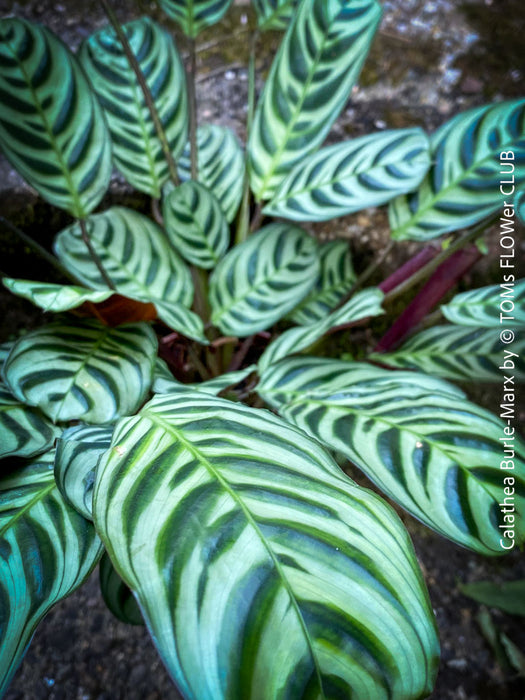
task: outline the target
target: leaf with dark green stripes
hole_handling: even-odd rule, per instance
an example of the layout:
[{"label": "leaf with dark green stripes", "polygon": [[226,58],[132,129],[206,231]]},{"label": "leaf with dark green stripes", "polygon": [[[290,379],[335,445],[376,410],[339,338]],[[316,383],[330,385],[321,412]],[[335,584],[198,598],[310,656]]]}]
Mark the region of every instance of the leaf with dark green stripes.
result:
[{"label": "leaf with dark green stripes", "polygon": [[[431,156],[433,165],[419,187],[414,193],[397,198],[390,205],[390,222],[393,239],[428,240],[445,233],[470,226],[488,217],[502,208],[506,197],[500,189],[500,184],[505,178],[505,172],[517,184],[525,181],[525,99],[474,108],[458,115],[438,129],[431,137]],[[512,153],[512,159],[499,161],[502,153]],[[514,220],[509,219],[512,232]]]},{"label": "leaf with dark green stripes", "polygon": [[[204,124],[197,129],[198,181],[204,185],[217,199],[229,223],[234,220],[242,197],[245,167],[243,151],[234,133],[228,128],[217,125]],[[182,181],[191,180],[190,144],[188,142],[177,164],[179,175]],[[168,183],[165,189],[166,194],[173,189],[172,185]]]},{"label": "leaf with dark green stripes", "polygon": [[206,269],[214,267],[227,250],[229,246],[229,227],[220,204],[213,194],[198,182],[188,181],[171,191],[163,200],[163,207],[164,227],[175,249],[189,262],[198,267]]},{"label": "leaf with dark green stripes", "polygon": [[[154,303],[159,316],[169,327],[201,342],[205,342],[202,321],[186,307],[190,306],[193,298],[193,284],[189,268],[170,245],[165,234],[157,225],[144,215],[122,207],[115,207],[104,212],[90,217],[86,223],[92,246],[101,260],[105,270],[119,293],[132,299]],[[80,226],[76,224],[59,233],[55,242],[55,251],[67,269],[88,286],[98,290],[107,288],[82,238]]]},{"label": "leaf with dark green stripes", "polygon": [[485,555],[500,555],[512,547],[511,540],[499,526],[506,525],[499,505],[505,497],[504,487],[512,486],[514,511],[512,526],[516,546],[525,541],[525,443],[517,437],[513,442],[513,470],[500,470],[500,463],[505,457],[502,445],[505,424],[489,412],[466,400],[444,381],[434,379],[432,389],[425,374],[390,371],[360,364],[317,358],[292,358],[270,367],[262,376],[257,391],[264,399],[277,407],[284,418],[352,461],[386,494],[422,522],[453,541]]},{"label": "leaf with dark green stripes", "polygon": [[499,285],[492,285],[457,294],[450,302],[440,307],[443,315],[451,322],[459,325],[492,328],[504,328],[519,326],[525,326],[525,279],[521,279]]},{"label": "leaf with dark green stripes", "polygon": [[111,447],[98,465],[94,499],[94,520],[117,572],[134,592],[158,650],[184,697],[191,698],[370,698],[377,700],[414,700],[430,693],[436,669],[438,646],[432,613],[409,538],[393,510],[374,494],[353,484],[318,443],[272,414],[196,392],[157,396],[136,416],[117,423]]},{"label": "leaf with dark green stripes", "polygon": [[26,180],[48,201],[78,217],[83,217],[97,206],[107,189],[111,174],[111,145],[108,129],[100,107],[76,58],[62,42],[46,28],[15,17],[0,19],[0,146],[11,163]]},{"label": "leaf with dark green stripes", "polygon": [[16,295],[29,300],[37,306],[46,311],[59,313],[76,308],[88,301],[99,303],[105,301],[115,293],[111,290],[106,291],[89,289],[84,287],[72,285],[65,285],[28,280],[8,278],[3,278],[2,282],[7,289]]},{"label": "leaf with dark green stripes", "polygon": [[55,603],[66,597],[86,580],[103,549],[92,525],[67,504],[56,487],[53,477],[53,453],[49,452],[24,467],[9,472],[3,471],[0,479],[0,593],[0,693],[2,697],[25,652],[37,625]]},{"label": "leaf with dark green stripes", "polygon": [[399,195],[409,192],[417,187],[430,166],[429,145],[427,135],[420,129],[415,128],[379,132],[327,147],[297,164],[281,184],[271,200],[263,210],[265,214],[286,218],[296,221],[325,221],[361,210],[367,207],[382,205]]},{"label": "leaf with dark green stripes", "polygon": [[100,457],[110,444],[114,426],[106,426],[98,425],[94,426],[81,424],[66,429],[57,442],[54,471],[56,483],[65,500],[87,519],[92,520],[92,495],[95,477],[96,466]]},{"label": "leaf with dark green stripes", "polygon": [[283,317],[302,300],[314,284],[319,272],[318,246],[315,240],[300,228],[285,224],[275,223],[267,226],[230,251],[218,264],[210,279],[209,299],[212,311],[212,322],[226,334],[246,336],[267,328]]},{"label": "leaf with dark green stripes", "polygon": [[516,193],[514,199],[514,203],[517,219],[522,223],[520,224],[525,225],[525,187],[521,187],[523,188],[518,189]]},{"label": "leaf with dark green stripes", "polygon": [[203,29],[219,22],[232,4],[232,0],[159,0],[160,6],[169,17],[176,21],[181,28],[185,35],[191,38],[195,38]]},{"label": "leaf with dark green stripes", "polygon": [[288,25],[298,4],[299,0],[251,0],[257,14],[257,18],[258,26],[261,31],[285,29]]},{"label": "leaf with dark green stripes", "polygon": [[185,384],[178,381],[170,374],[168,375],[163,368],[155,377],[152,389],[153,393],[159,393],[163,394],[177,392],[187,389],[213,395],[217,395],[229,388],[241,383],[257,370],[257,365],[251,365],[239,370],[227,372],[211,379],[199,383]]},{"label": "leaf with dark green stripes", "polygon": [[151,386],[158,339],[146,323],[131,324],[117,328],[108,328],[93,320],[67,324],[54,323],[32,331],[17,341],[4,366],[6,384],[15,397],[31,406],[37,406],[54,421],[82,420],[89,423],[104,423],[133,412],[142,404]]},{"label": "leaf with dark green stripes", "polygon": [[335,120],[346,102],[358,76],[381,16],[381,7],[377,0],[329,0],[303,0],[286,32],[257,106],[248,146],[251,187],[258,201],[274,196],[283,179],[298,162],[321,145]]},{"label": "leaf with dark green stripes", "polygon": [[135,625],[143,625],[144,623],[140,610],[132,593],[122,580],[115,570],[108,556],[105,552],[100,562],[99,571],[99,576],[100,586],[103,598],[108,608],[116,618],[125,623]]},{"label": "leaf with dark green stripes", "polygon": [[[452,380],[502,383],[502,371],[500,367],[503,361],[505,345],[501,342],[499,332],[492,328],[485,328],[450,326],[437,326],[422,331],[410,338],[396,352],[371,355],[370,359],[392,367],[417,370],[436,376]],[[515,353],[513,373],[515,382],[525,382],[525,330],[516,330],[514,340],[510,349]]]},{"label": "leaf with dark green stripes", "polygon": [[10,393],[2,382],[0,382],[0,458],[9,456],[30,457],[40,454],[50,449],[61,431],[56,427],[36,408],[28,406]]},{"label": "leaf with dark green stripes", "polygon": [[[168,166],[160,140],[140,86],[114,30],[108,26],[97,32],[82,44],[79,56],[106,115],[113,144],[113,157],[116,166],[132,186],[156,198],[160,197],[162,185],[169,179]],[[137,60],[154,102],[170,151],[175,159],[180,155],[186,143],[188,126],[188,113],[185,74],[178,52],[169,33],[146,16],[122,26],[130,46]]]},{"label": "leaf with dark green stripes", "polygon": [[284,357],[305,350],[322,338],[325,334],[334,329],[363,319],[384,313],[381,305],[384,295],[378,288],[370,288],[356,294],[338,309],[330,313],[323,319],[304,326],[295,327],[287,330],[269,344],[259,360],[258,367],[260,372]]},{"label": "leaf with dark green stripes", "polygon": [[316,282],[312,290],[305,298],[292,312],[289,316],[292,321],[300,325],[306,325],[324,319],[350,289],[355,280],[355,274],[353,268],[349,245],[347,241],[337,240],[321,244],[319,248],[320,272]]}]

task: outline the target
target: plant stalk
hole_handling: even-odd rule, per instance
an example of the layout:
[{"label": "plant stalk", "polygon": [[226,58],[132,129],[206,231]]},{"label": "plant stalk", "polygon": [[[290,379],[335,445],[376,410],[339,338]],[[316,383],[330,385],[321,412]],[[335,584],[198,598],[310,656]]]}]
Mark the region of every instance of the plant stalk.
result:
[{"label": "plant stalk", "polygon": [[[248,142],[252,127],[254,117],[255,109],[256,69],[256,49],[259,36],[258,29],[252,35],[250,41],[250,49],[248,73],[248,107],[246,129],[246,144]],[[250,206],[250,187],[248,167],[248,149],[246,149],[245,160],[245,169],[242,202],[237,224],[236,237],[236,244],[242,243],[247,238],[249,230]]]},{"label": "plant stalk", "polygon": [[87,231],[86,224],[84,219],[79,219],[78,222],[80,227],[82,239],[84,242],[89,252],[90,256],[95,264],[101,276],[105,283],[111,290],[116,291],[116,288],[104,269],[102,262],[98,255],[93,247]]},{"label": "plant stalk", "polygon": [[140,88],[143,94],[146,105],[149,111],[167,163],[170,177],[173,183],[178,186],[180,181],[178,175],[176,164],[174,159],[167,139],[166,134],[157,110],[155,103],[136,57],[132,50],[128,40],[108,0],[99,0],[121,44],[127,60],[135,75]]},{"label": "plant stalk", "polygon": [[71,281],[75,284],[81,284],[81,282],[64,267],[55,256],[50,253],[31,237],[2,216],[0,216],[0,223],[9,231],[15,235],[36,253],[40,257],[47,262],[62,275]]},{"label": "plant stalk", "polygon": [[342,307],[363,285],[381,265],[393,248],[395,244],[395,242],[391,240],[383,250],[379,256],[371,262],[359,276],[349,290],[333,309],[336,310]]},{"label": "plant stalk", "polygon": [[196,80],[196,47],[194,38],[188,38],[189,56],[189,66],[187,72],[188,98],[189,104],[189,129],[190,151],[190,158],[191,180],[198,180],[198,159],[197,136],[197,113],[196,90],[195,84]]}]

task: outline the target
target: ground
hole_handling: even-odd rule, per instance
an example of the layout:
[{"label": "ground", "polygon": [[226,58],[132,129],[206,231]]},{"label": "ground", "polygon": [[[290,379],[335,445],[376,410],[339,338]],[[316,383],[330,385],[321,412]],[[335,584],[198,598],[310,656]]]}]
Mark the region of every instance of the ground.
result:
[{"label": "ground", "polygon": [[[359,84],[330,137],[334,141],[390,127],[419,125],[431,131],[459,111],[494,100],[517,97],[523,90],[523,33],[525,29],[522,0],[472,0],[463,3],[446,0],[386,0],[384,4],[384,20]],[[29,651],[5,698],[14,700],[170,700],[178,697],[144,629],[122,625],[106,609],[98,593],[98,575],[96,571],[87,584],[50,613],[37,631]],[[436,613],[442,648],[442,662],[432,700],[524,700],[525,683],[499,667],[476,622],[480,607],[459,593],[457,582],[512,580],[525,577],[525,562],[518,552],[501,559],[485,559],[453,545],[399,511],[412,537]],[[245,3],[240,2],[224,25],[207,33],[200,42],[198,95],[200,119],[228,125],[244,140],[246,92],[246,23],[252,21]],[[0,12],[14,11],[50,26],[73,47],[104,22],[98,2],[34,0],[13,4],[0,0]],[[54,233],[68,222],[67,217],[51,213],[4,163],[0,162],[0,199],[3,214],[48,245]],[[385,245],[388,237],[384,212],[369,210],[331,224],[314,227],[319,236],[349,238],[358,270]],[[49,274],[16,240],[2,232],[0,239],[2,270],[12,276],[43,278]],[[0,340],[41,319],[31,306],[0,292],[3,321]],[[493,620],[525,651],[525,631],[516,619],[493,611]],[[145,199],[132,195],[119,180],[114,181],[110,201],[145,208]],[[279,37],[263,37],[258,67],[261,85]],[[113,3],[123,19],[143,10],[157,12],[152,4],[121,1]],[[489,255],[468,282],[485,284],[494,272],[494,260]],[[410,248],[398,246],[384,263],[383,275],[407,258]],[[476,398],[490,406],[491,396],[477,387]],[[361,484],[369,485],[364,478],[352,473]]]}]

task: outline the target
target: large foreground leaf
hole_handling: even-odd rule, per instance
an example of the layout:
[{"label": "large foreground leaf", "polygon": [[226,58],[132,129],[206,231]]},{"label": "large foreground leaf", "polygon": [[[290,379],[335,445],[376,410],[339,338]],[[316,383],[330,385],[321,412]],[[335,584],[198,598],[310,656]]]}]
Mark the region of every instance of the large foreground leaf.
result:
[{"label": "large foreground leaf", "polygon": [[6,474],[4,469],[0,481],[0,695],[3,695],[10,680],[24,654],[36,627],[51,607],[82,584],[94,566],[103,549],[92,525],[65,502],[55,485],[53,477],[53,453],[47,453],[37,461]]},{"label": "large foreground leaf", "polygon": [[442,306],[441,310],[445,317],[453,323],[466,326],[473,326],[489,328],[507,328],[517,326],[525,326],[525,278],[512,283],[497,285],[493,285],[471,290],[458,294],[447,304]]},{"label": "large foreground leaf", "polygon": [[220,262],[211,276],[209,297],[212,310],[212,321],[226,334],[246,336],[269,327],[297,305],[314,284],[319,272],[319,260],[316,240],[301,229],[291,225],[275,223],[268,225],[240,245],[235,246]]},{"label": "large foreground leaf", "polygon": [[75,57],[55,35],[43,27],[15,17],[0,19],[0,144],[6,156],[23,177],[48,201],[78,217],[83,217],[97,206],[107,189],[111,173],[111,148],[108,130],[100,107]]},{"label": "large foreground leaf", "polygon": [[176,21],[184,32],[188,37],[195,38],[203,29],[216,23],[223,17],[233,0],[159,0],[159,4],[166,14]]},{"label": "large foreground leaf", "polygon": [[375,0],[304,0],[299,7],[284,37],[257,107],[248,145],[251,188],[258,200],[267,199],[275,194],[277,188],[295,164],[317,148],[323,141],[347,99],[360,71],[381,16],[381,5]]},{"label": "large foreground leaf", "polygon": [[[501,383],[503,379],[501,367],[504,357],[505,346],[501,343],[499,332],[492,328],[485,328],[450,326],[437,326],[425,330],[412,337],[393,353],[384,353],[370,356],[373,360],[394,367],[417,370],[448,379],[468,381]],[[525,382],[525,330],[517,330],[511,348],[515,352],[513,374],[515,382]]]},{"label": "large foreground leaf", "polygon": [[94,498],[94,520],[118,573],[136,595],[146,622],[165,663],[186,698],[224,700],[351,697],[360,700],[407,700],[423,697],[432,688],[438,646],[429,603],[408,537],[393,511],[376,496],[351,482],[317,443],[271,414],[192,391],[156,397],[136,416],[119,422],[110,449],[99,463]]},{"label": "large foreground leaf", "polygon": [[37,406],[54,421],[82,420],[91,423],[103,423],[133,412],[140,406],[151,386],[157,346],[156,335],[146,323],[133,324],[113,329],[94,321],[63,324],[55,323],[34,330],[17,341],[5,363],[4,374],[8,388],[20,400],[31,406]]},{"label": "large foreground leaf", "polygon": [[[500,184],[503,180],[512,178],[512,182],[519,183],[525,181],[525,99],[479,107],[458,115],[438,129],[431,138],[431,156],[434,164],[416,192],[396,199],[390,204],[390,225],[395,239],[427,240],[444,233],[467,227],[489,216],[501,208],[505,199],[500,189]],[[512,160],[499,161],[501,152],[512,153]]]},{"label": "large foreground leaf", "polygon": [[[525,541],[525,444],[514,435],[511,455],[503,452],[504,423],[487,411],[464,399],[445,383],[435,380],[432,388],[425,375],[388,371],[364,365],[317,358],[287,359],[268,369],[261,378],[258,390],[262,397],[277,406],[285,418],[354,462],[388,495],[427,525],[456,542],[484,554],[501,554],[513,545],[501,525],[513,530],[516,545]],[[503,519],[500,504],[510,492],[514,509],[512,518]],[[500,469],[500,462],[510,458],[513,468]]]},{"label": "large foreground leaf", "polygon": [[[235,135],[230,129],[217,125],[204,124],[197,129],[198,181],[204,185],[218,200],[229,223],[233,220],[236,214],[242,197],[245,167],[243,151]],[[188,142],[177,164],[179,175],[182,181],[191,180],[191,161],[190,156],[191,148]],[[169,182],[167,187],[171,189]]]},{"label": "large foreground leaf", "polygon": [[[159,198],[162,186],[169,178],[168,166],[160,140],[140,86],[114,30],[108,27],[94,34],[83,44],[79,55],[106,115],[113,144],[113,155],[116,166],[134,188]],[[144,17],[124,25],[123,29],[149,89],[171,153],[176,160],[186,143],[188,119],[186,88],[184,69],[172,39],[168,33],[149,18]]]},{"label": "large foreground leaf", "polygon": [[371,134],[342,143],[327,147],[297,164],[280,186],[270,202],[264,209],[264,213],[297,221],[325,221],[361,210],[367,207],[382,205],[399,195],[415,189],[429,168],[430,162],[428,137],[421,129],[400,129]]},{"label": "large foreground leaf", "polygon": [[349,245],[347,241],[337,240],[321,244],[319,248],[320,270],[319,275],[312,290],[298,306],[290,313],[290,319],[300,325],[306,325],[323,319],[337,304],[350,289],[355,279]]}]

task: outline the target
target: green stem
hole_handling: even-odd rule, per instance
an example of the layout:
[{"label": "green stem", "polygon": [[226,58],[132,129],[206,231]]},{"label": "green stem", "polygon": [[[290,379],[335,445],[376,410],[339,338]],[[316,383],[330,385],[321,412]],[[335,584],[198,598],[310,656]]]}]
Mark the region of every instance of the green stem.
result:
[{"label": "green stem", "polygon": [[128,40],[112,8],[107,0],[99,0],[122,46],[126,58],[136,77],[138,83],[143,94],[146,105],[149,111],[167,163],[170,177],[173,183],[178,187],[179,179],[176,165],[170,148],[169,143],[151,93],[135,55],[132,50]]},{"label": "green stem", "polygon": [[[248,77],[248,108],[246,130],[246,142],[248,142],[252,127],[255,110],[256,65],[256,48],[259,35],[258,29],[251,35]],[[238,219],[238,223],[236,233],[236,244],[242,243],[247,238],[249,230],[250,204],[250,186],[248,168],[248,152],[246,149],[245,162],[245,171],[242,202]]]},{"label": "green stem", "polygon": [[116,288],[104,269],[102,262],[98,255],[93,247],[87,231],[86,224],[84,219],[79,219],[78,222],[80,227],[82,240],[83,240],[93,261],[95,264],[101,276],[105,283],[111,290],[116,291]]},{"label": "green stem", "polygon": [[71,281],[75,284],[81,284],[81,282],[63,267],[56,257],[51,254],[31,237],[2,216],[0,216],[0,223],[9,231],[15,235],[36,253],[40,257],[47,262],[62,275]]},{"label": "green stem", "polygon": [[210,378],[210,374],[204,364],[201,360],[197,352],[190,343],[188,346],[188,355],[195,368],[198,372],[202,379],[205,381]]},{"label": "green stem", "polygon": [[209,318],[210,312],[208,300],[208,279],[206,271],[192,265],[191,271],[194,287],[194,305],[193,305],[195,313],[200,316],[204,324],[206,324]]},{"label": "green stem", "polygon": [[426,279],[445,261],[457,252],[478,239],[499,217],[495,216],[488,220],[483,221],[477,226],[460,236],[438,255],[414,274],[385,295],[384,302],[391,301]]},{"label": "green stem", "polygon": [[189,128],[190,150],[190,157],[191,179],[198,180],[198,162],[197,139],[197,109],[195,84],[196,72],[196,61],[195,38],[188,38],[189,56],[189,66],[187,72],[188,95],[189,107]]}]

